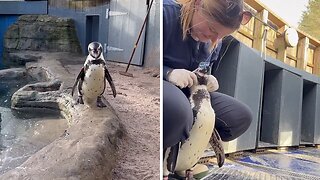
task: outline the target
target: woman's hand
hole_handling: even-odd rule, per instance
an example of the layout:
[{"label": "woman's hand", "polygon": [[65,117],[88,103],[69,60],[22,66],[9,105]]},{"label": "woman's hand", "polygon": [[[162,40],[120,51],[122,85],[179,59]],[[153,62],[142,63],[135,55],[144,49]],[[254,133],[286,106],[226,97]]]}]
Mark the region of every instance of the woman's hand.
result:
[{"label": "woman's hand", "polygon": [[217,90],[219,87],[219,85],[217,79],[212,75],[205,75],[207,79],[207,89],[209,92],[213,92]]},{"label": "woman's hand", "polygon": [[194,81],[198,80],[197,79],[196,75],[192,72],[185,69],[173,69],[168,75],[168,81],[181,88],[190,87],[193,85]]}]

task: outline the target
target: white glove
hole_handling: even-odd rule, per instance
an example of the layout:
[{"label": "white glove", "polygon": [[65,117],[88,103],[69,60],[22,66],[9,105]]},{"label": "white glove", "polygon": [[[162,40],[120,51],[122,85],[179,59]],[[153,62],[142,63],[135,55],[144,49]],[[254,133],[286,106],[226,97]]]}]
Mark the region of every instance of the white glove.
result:
[{"label": "white glove", "polygon": [[192,72],[185,69],[173,69],[168,75],[168,81],[181,88],[190,87],[193,85],[194,81],[197,81],[197,79],[196,75]]},{"label": "white glove", "polygon": [[207,89],[209,92],[213,92],[217,90],[218,90],[219,86],[217,79],[212,75],[205,75],[207,79]]}]

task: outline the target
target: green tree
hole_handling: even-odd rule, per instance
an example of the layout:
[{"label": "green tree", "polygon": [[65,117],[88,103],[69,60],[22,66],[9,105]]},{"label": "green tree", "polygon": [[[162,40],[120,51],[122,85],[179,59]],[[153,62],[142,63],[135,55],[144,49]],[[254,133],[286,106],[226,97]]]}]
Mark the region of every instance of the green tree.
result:
[{"label": "green tree", "polygon": [[320,16],[319,18],[320,10],[320,0],[309,0],[309,3],[307,7],[307,10],[303,12],[302,18],[299,24],[299,29],[320,40]]}]

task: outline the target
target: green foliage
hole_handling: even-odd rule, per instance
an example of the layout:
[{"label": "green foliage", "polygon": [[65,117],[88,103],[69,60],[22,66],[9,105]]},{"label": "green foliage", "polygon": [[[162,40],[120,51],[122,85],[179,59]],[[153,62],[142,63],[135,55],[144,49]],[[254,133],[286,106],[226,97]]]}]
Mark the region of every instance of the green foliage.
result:
[{"label": "green foliage", "polygon": [[309,5],[307,6],[307,10],[303,12],[302,19],[300,22],[299,26],[298,28],[303,31],[312,36],[320,40],[320,16],[319,18],[320,10],[320,0],[309,0]]}]

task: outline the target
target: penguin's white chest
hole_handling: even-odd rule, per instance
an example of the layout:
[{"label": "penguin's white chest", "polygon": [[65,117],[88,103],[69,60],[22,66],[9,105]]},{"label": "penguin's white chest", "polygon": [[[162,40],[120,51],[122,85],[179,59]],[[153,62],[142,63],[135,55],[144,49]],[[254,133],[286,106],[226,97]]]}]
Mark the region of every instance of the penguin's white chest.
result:
[{"label": "penguin's white chest", "polygon": [[215,121],[215,115],[214,111],[211,106],[210,99],[204,99],[201,104],[196,117],[195,122],[192,127],[189,138],[187,139],[181,147],[178,156],[176,167],[175,171],[184,171],[193,167],[198,161],[203,154],[208,144],[210,139],[213,132]]},{"label": "penguin's white chest", "polygon": [[85,75],[82,87],[82,92],[84,97],[91,99],[96,98],[104,92],[105,86],[105,77],[104,66],[102,65],[90,65],[88,69],[85,73]]}]

